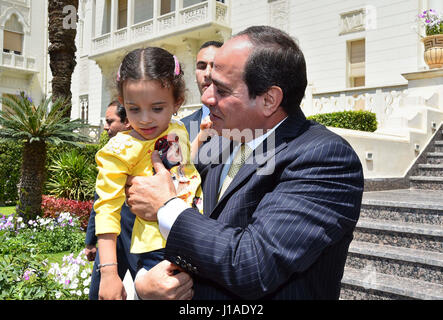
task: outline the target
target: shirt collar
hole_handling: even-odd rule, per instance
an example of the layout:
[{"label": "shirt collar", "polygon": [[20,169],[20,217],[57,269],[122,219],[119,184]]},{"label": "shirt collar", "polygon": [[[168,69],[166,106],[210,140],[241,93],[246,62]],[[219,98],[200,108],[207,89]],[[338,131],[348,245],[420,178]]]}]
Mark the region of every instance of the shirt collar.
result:
[{"label": "shirt collar", "polygon": [[202,113],[201,120],[202,120],[207,116],[210,114],[210,109],[206,106],[203,103],[202,108]]},{"label": "shirt collar", "polygon": [[264,140],[280,126],[283,121],[287,119],[287,117],[284,118],[284,119],[279,122],[279,123],[269,130],[264,134],[260,136],[259,136],[252,140],[246,143],[250,149],[255,150]]}]

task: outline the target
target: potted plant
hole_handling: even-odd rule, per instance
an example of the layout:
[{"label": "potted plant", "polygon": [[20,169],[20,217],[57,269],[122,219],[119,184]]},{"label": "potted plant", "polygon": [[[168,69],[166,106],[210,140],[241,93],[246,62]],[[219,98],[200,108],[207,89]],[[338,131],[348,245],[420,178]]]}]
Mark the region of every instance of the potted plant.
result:
[{"label": "potted plant", "polygon": [[426,36],[422,40],[425,50],[424,55],[424,59],[426,63],[430,69],[443,67],[443,15],[439,13],[432,9],[428,9],[418,16],[419,20],[425,28]]}]

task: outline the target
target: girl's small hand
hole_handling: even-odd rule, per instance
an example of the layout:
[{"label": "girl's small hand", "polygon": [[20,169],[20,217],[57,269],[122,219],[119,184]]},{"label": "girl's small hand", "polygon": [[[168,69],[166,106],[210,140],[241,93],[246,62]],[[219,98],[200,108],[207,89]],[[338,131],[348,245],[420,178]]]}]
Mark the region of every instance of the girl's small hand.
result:
[{"label": "girl's small hand", "polygon": [[101,273],[99,292],[99,300],[126,300],[127,296],[123,283],[116,271],[110,270],[105,271],[107,268],[102,268],[104,269],[100,271]]},{"label": "girl's small hand", "polygon": [[202,141],[206,141],[208,137],[212,136],[217,135],[217,133],[213,128],[213,122],[210,120],[210,116],[208,114],[202,121],[200,125],[200,131],[198,135],[199,140]]}]

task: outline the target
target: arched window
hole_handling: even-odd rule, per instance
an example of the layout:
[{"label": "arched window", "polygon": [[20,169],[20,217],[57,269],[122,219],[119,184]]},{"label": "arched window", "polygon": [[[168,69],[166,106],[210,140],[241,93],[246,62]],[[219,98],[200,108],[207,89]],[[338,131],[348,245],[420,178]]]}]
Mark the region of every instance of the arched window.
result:
[{"label": "arched window", "polygon": [[5,24],[4,30],[3,45],[3,52],[12,52],[21,55],[23,51],[23,45],[24,33],[22,24],[19,22],[18,17],[13,13]]}]

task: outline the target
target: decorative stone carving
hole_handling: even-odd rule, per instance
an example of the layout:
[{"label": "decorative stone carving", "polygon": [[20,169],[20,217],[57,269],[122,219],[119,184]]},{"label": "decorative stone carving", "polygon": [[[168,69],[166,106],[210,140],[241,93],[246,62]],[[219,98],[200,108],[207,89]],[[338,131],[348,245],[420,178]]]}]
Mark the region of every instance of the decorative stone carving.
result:
[{"label": "decorative stone carving", "polygon": [[228,23],[227,18],[227,11],[228,13],[227,7],[223,5],[220,3],[216,2],[216,21],[219,22],[227,24]]},{"label": "decorative stone carving", "polygon": [[18,18],[18,22],[22,25],[24,33],[28,34],[30,33],[31,17],[30,6],[28,0],[16,1],[8,1],[4,0],[0,3],[1,7],[0,24],[0,28],[4,28],[7,21],[10,19],[11,15],[15,14]]},{"label": "decorative stone carving", "polygon": [[364,31],[374,29],[376,28],[376,8],[372,6],[367,6],[360,9],[347,12],[340,14],[340,35],[356,32]]},{"label": "decorative stone carving", "polygon": [[174,27],[175,25],[175,13],[162,17],[158,19],[159,25],[159,31],[162,31],[170,29]]},{"label": "decorative stone carving", "polygon": [[182,20],[184,24],[190,24],[195,22],[199,22],[203,21],[207,19],[207,4],[197,7],[193,7],[182,12]]},{"label": "decorative stone carving", "polygon": [[362,9],[344,13],[340,15],[340,35],[341,35],[354,32],[365,31],[366,11],[363,7]]},{"label": "decorative stone carving", "polygon": [[289,30],[289,1],[285,0],[279,0],[277,1],[269,1],[269,21],[270,25],[281,30],[288,32]]},{"label": "decorative stone carving", "polygon": [[154,29],[153,28],[153,20],[150,20],[145,22],[135,25],[137,26],[133,26],[133,38],[136,39],[140,37],[145,37],[150,35],[153,34]]}]

